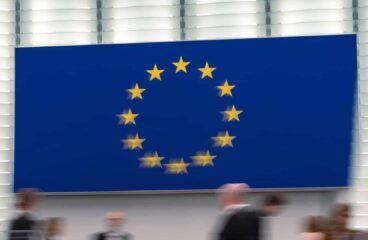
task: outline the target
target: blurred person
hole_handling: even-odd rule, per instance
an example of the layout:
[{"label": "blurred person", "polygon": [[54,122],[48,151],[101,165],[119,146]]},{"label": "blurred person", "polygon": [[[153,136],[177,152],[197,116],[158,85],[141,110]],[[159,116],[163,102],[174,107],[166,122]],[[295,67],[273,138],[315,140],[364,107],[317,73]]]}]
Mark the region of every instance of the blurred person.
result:
[{"label": "blurred person", "polygon": [[347,204],[338,204],[333,207],[331,219],[331,239],[334,240],[348,240],[353,239],[354,231],[348,228],[348,224],[350,216],[350,212],[351,210],[349,205]]},{"label": "blurred person", "polygon": [[270,195],[265,198],[263,203],[259,211],[260,216],[274,216],[278,214],[281,210],[282,207],[285,203],[284,199],[281,196],[277,195]]},{"label": "blurred person", "polygon": [[63,219],[59,218],[50,218],[46,221],[45,232],[45,240],[62,240],[64,239],[63,234]]},{"label": "blurred person", "polygon": [[10,223],[9,234],[9,240],[26,240],[31,239],[34,234],[35,229],[37,222],[36,217],[34,211],[36,205],[38,201],[38,194],[37,190],[33,189],[22,189],[19,194],[19,201],[16,205],[17,209],[17,213]]},{"label": "blurred person", "polygon": [[325,240],[332,240],[332,235],[333,229],[330,218],[328,217],[320,217],[319,222],[320,226],[320,230],[325,236]]},{"label": "blurred person", "polygon": [[219,201],[222,211],[220,218],[220,222],[217,229],[218,233],[215,238],[218,240],[259,240],[259,220],[257,211],[249,204],[245,202],[245,195],[249,188],[247,184],[241,183],[239,184],[226,184],[219,188],[218,193],[218,197]]},{"label": "blurred person", "polygon": [[262,204],[258,210],[259,224],[259,229],[260,239],[265,240],[272,239],[271,232],[270,223],[271,225],[271,219],[268,218],[271,217],[275,216],[280,213],[280,212],[282,208],[285,203],[285,201],[282,197],[278,195],[273,194],[271,195],[266,196],[262,203]]},{"label": "blurred person", "polygon": [[98,240],[132,240],[133,236],[129,233],[125,231],[124,226],[126,219],[126,214],[122,212],[111,212],[106,215],[106,220],[107,226],[108,228],[106,232],[104,232],[96,234],[95,238],[93,239]]},{"label": "blurred person", "polygon": [[299,240],[326,240],[327,237],[325,233],[323,233],[323,227],[322,218],[317,216],[311,216],[307,218],[306,223],[305,229],[299,236]]}]

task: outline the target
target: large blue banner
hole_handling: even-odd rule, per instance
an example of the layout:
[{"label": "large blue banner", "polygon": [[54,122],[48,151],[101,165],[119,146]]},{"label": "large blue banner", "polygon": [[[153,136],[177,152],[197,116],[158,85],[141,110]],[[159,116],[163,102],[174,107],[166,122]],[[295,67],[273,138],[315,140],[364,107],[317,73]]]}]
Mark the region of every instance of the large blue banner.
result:
[{"label": "large blue banner", "polygon": [[347,187],[350,160],[357,72],[356,36],[352,35],[300,37],[236,40],[198,41],[84,46],[16,48],[15,189],[26,187],[36,187],[48,192],[75,192],[213,189],[224,183],[233,182],[246,182],[254,188]]}]

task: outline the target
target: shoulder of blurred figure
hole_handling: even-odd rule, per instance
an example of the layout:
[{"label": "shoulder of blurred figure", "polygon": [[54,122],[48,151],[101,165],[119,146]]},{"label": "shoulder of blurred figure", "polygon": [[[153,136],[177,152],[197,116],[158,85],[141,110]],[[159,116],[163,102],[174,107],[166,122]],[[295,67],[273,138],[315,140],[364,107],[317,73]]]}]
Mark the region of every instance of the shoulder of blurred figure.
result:
[{"label": "shoulder of blurred figure", "polygon": [[35,225],[35,221],[30,217],[27,215],[18,215],[12,220],[10,224],[10,228],[14,230],[17,229],[22,229],[27,230],[31,228]]},{"label": "shoulder of blurred figure", "polygon": [[259,219],[260,215],[259,216],[259,211],[255,208],[249,205],[239,209],[232,214],[232,216],[236,218],[239,217],[243,218],[244,217],[248,219]]},{"label": "shoulder of blurred figure", "polygon": [[250,215],[254,215],[258,217],[261,216],[262,216],[262,214],[260,210],[255,207],[251,205],[247,205],[243,207],[240,210],[240,212],[246,213]]},{"label": "shoulder of blurred figure", "polygon": [[253,214],[258,215],[260,213],[257,208],[256,208],[251,205],[246,205],[244,206],[240,208],[239,208],[237,212],[245,213],[249,214]]}]

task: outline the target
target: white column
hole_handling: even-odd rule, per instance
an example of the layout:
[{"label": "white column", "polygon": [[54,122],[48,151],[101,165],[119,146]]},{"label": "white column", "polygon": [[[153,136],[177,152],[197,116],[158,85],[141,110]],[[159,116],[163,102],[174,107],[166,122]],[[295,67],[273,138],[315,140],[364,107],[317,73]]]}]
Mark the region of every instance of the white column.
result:
[{"label": "white column", "polygon": [[3,231],[7,229],[7,219],[9,216],[13,200],[11,192],[12,190],[13,163],[14,123],[14,55],[15,33],[15,0],[2,0],[0,3],[0,231]]},{"label": "white column", "polygon": [[351,200],[354,207],[352,226],[359,229],[368,230],[368,44],[367,46],[368,40],[368,0],[360,0],[359,3],[358,13],[359,21],[358,19],[359,32],[357,33],[358,39],[358,64],[359,70],[358,81],[358,100],[357,129],[358,133],[355,141],[356,145],[355,151],[356,153],[353,163],[352,170],[352,175],[353,177],[352,182],[353,186],[351,192]]}]

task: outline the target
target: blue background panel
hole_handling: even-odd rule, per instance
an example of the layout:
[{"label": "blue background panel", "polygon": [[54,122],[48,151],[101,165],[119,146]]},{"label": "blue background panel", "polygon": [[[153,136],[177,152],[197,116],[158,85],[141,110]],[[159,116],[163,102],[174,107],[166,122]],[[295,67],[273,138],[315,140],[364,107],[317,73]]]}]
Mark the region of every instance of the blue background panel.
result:
[{"label": "blue background panel", "polygon": [[[213,189],[226,182],[247,182],[254,188],[342,187],[348,184],[357,73],[357,62],[356,37],[352,35],[300,37],[236,40],[200,41],[58,47],[16,48],[15,190],[24,187],[36,187],[48,192],[87,192],[112,191]],[[185,162],[191,163],[190,157],[200,150],[208,150],[216,156],[213,167],[188,166],[188,174],[165,174],[165,168],[141,168],[138,159],[146,153],[156,151],[165,158],[161,163],[166,164],[173,158],[183,157]],[[225,130],[236,137],[233,148],[214,148],[212,137]],[[142,150],[123,150],[121,140],[134,133],[145,139]],[[116,115],[129,108],[140,114],[136,119],[137,125],[119,125]],[[240,122],[223,122],[220,112],[233,105],[244,111],[240,116]],[[126,91],[136,83],[147,90],[143,93],[143,100],[128,100]],[[233,96],[218,97],[216,87],[225,80],[236,87],[232,90]],[[200,79],[198,68],[203,67],[206,61],[216,69],[213,73],[214,79]],[[150,81],[147,71],[155,64],[166,71],[161,74],[162,81]],[[191,63],[187,66],[188,73],[176,73],[172,62],[176,62],[180,56]]]}]

